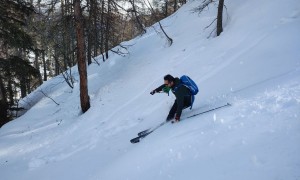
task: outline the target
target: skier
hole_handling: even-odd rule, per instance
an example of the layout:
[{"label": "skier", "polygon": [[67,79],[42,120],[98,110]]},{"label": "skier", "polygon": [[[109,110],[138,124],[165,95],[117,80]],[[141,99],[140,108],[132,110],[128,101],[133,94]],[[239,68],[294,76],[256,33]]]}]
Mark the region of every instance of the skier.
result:
[{"label": "skier", "polygon": [[165,76],[164,77],[164,84],[149,93],[153,95],[158,92],[165,92],[169,94],[170,89],[172,91],[176,98],[176,99],[172,107],[169,112],[168,117],[167,115],[166,121],[169,121],[175,118],[175,121],[178,122],[180,121],[180,117],[183,109],[185,109],[189,107],[192,107],[192,105],[194,101],[194,95],[198,93],[198,89],[195,83],[187,76],[183,76],[179,79],[178,77],[175,78],[169,74]]}]

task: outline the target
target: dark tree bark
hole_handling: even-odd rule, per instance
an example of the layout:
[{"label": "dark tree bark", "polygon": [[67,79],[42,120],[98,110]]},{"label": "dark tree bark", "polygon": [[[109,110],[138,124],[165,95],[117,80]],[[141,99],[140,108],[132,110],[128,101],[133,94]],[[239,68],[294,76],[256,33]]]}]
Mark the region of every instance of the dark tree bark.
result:
[{"label": "dark tree bark", "polygon": [[89,27],[88,33],[88,37],[87,48],[87,52],[88,64],[89,66],[92,62],[92,52],[91,50],[92,46],[92,41],[91,43],[92,39],[92,33]]},{"label": "dark tree bark", "polygon": [[94,52],[93,50],[94,55],[92,56],[96,57],[98,54],[98,32],[97,23],[98,25],[97,17],[99,14],[98,8],[98,4],[96,0],[93,0],[94,4],[93,11],[93,23],[94,27],[93,25],[94,41],[93,39],[94,45],[93,43],[94,47]]},{"label": "dark tree bark", "polygon": [[44,81],[47,81],[47,66],[45,58],[45,52],[43,49],[42,54],[43,65],[44,75]]},{"label": "dark tree bark", "polygon": [[102,56],[103,60],[103,62],[105,61],[104,54],[104,7],[105,3],[104,0],[102,0],[101,9],[101,24],[100,22],[101,26],[101,32],[100,47],[100,52]]},{"label": "dark tree bark", "polygon": [[14,104],[14,97],[13,86],[12,73],[11,75],[12,71],[11,73],[12,69],[11,63],[9,60],[9,67],[7,75],[8,82],[7,85],[7,89],[9,97],[9,103],[7,103],[11,105]]},{"label": "dark tree bark", "polygon": [[142,33],[142,34],[146,33],[146,30],[143,25],[138,15],[138,13],[135,6],[135,1],[133,0],[129,0],[130,4],[131,2],[132,8],[132,12],[133,12],[136,19],[136,21],[140,30]]},{"label": "dark tree bark", "polygon": [[217,21],[217,36],[219,36],[223,31],[222,21],[223,13],[224,0],[219,0],[218,10]]},{"label": "dark tree bark", "polygon": [[77,55],[78,69],[80,77],[80,94],[81,108],[84,114],[90,107],[90,102],[88,94],[87,74],[87,70],[85,56],[85,51],[84,46],[85,40],[84,33],[83,18],[81,10],[80,0],[74,0],[74,7],[75,23],[76,27],[77,47]]},{"label": "dark tree bark", "polygon": [[176,0],[174,0],[174,12],[176,12],[178,4],[178,1]]},{"label": "dark tree bark", "polygon": [[89,11],[88,22],[87,35],[88,39],[87,46],[87,52],[88,64],[90,65],[92,62],[92,49],[94,52],[94,56],[96,56],[95,53],[96,49],[95,46],[97,40],[95,39],[97,31],[96,26],[95,28],[97,21],[96,17],[97,11],[96,13],[97,1],[95,0],[89,0],[88,3]]},{"label": "dark tree bark", "polygon": [[35,53],[35,57],[34,66],[36,69],[39,69],[39,53],[36,49]]},{"label": "dark tree bark", "polygon": [[7,114],[8,107],[6,99],[5,86],[4,88],[3,82],[1,76],[0,77],[0,127],[8,121]]},{"label": "dark tree bark", "polygon": [[108,0],[107,9],[108,9],[107,11],[106,26],[106,30],[105,35],[106,33],[105,42],[105,56],[107,60],[109,56],[108,51],[109,53],[109,46],[110,30],[110,17],[111,9],[111,5],[110,1],[112,0]]},{"label": "dark tree bark", "polygon": [[182,4],[186,4],[186,0],[182,0],[180,1]]},{"label": "dark tree bark", "polygon": [[24,75],[20,77],[20,83],[21,97],[24,98],[27,94],[27,89],[26,82],[27,84],[26,80],[26,76],[24,73]]},{"label": "dark tree bark", "polygon": [[156,17],[155,12],[150,2],[148,1],[150,0],[147,0],[148,4],[149,4],[150,8],[151,11],[154,16],[154,17],[158,23],[162,31],[166,37],[169,44],[170,47],[173,43],[173,39],[167,35],[167,34],[163,28],[158,18]]},{"label": "dark tree bark", "polygon": [[61,69],[59,62],[59,56],[57,50],[58,52],[58,48],[56,45],[54,48],[54,57],[53,57],[55,61],[55,76],[59,75],[60,71],[60,67]]},{"label": "dark tree bark", "polygon": [[165,14],[164,12],[166,18],[168,15],[168,0],[165,0]]}]

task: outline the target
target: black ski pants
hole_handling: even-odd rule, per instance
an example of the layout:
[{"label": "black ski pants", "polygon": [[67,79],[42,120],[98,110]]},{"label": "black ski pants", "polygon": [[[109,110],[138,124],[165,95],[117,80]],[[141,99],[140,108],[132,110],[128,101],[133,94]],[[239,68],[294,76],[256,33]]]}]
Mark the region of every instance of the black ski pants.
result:
[{"label": "black ski pants", "polygon": [[[170,111],[169,112],[167,119],[167,121],[172,119],[174,118],[177,111],[178,103],[177,105],[177,101],[176,99]],[[185,96],[184,99],[184,108],[182,109],[185,109],[191,106],[191,98],[192,100],[191,96]]]}]

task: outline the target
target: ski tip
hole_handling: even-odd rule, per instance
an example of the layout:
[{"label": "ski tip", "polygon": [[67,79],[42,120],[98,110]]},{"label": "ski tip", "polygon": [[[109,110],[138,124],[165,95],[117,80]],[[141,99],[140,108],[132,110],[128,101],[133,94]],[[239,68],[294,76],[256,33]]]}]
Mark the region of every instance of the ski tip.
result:
[{"label": "ski tip", "polygon": [[134,144],[135,143],[136,143],[140,142],[140,138],[138,136],[137,138],[131,139],[130,142]]}]

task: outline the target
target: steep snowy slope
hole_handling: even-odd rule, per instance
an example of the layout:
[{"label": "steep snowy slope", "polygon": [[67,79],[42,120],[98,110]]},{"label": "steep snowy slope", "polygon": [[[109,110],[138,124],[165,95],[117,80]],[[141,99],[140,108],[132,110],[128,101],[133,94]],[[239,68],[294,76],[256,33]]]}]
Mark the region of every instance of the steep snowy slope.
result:
[{"label": "steep snowy slope", "polygon": [[[161,34],[157,34],[158,26],[148,28],[147,34],[122,44],[129,45],[129,53],[125,58],[111,53],[109,61],[100,65],[92,64],[88,69],[89,92],[91,99],[91,109],[83,115],[80,111],[79,94],[79,82],[76,83],[74,89],[70,89],[59,75],[46,83],[22,101],[25,106],[35,104],[25,115],[9,123],[0,129],[0,168],[1,178],[6,180],[63,179],[81,180],[86,179],[96,180],[151,179],[196,179],[237,179],[286,179],[293,180],[300,179],[300,64],[300,35],[300,3],[296,0],[288,0],[284,2],[277,0],[246,0],[225,1],[228,11],[224,13],[224,31],[220,37],[207,38],[214,27],[205,28],[216,18],[216,5],[212,5],[199,15],[190,11],[201,4],[202,0],[189,2],[170,17],[162,21],[166,31],[175,41],[170,48]],[[232,106],[189,119],[176,124],[166,124],[137,144],[132,144],[128,141],[135,136],[137,132],[156,125],[164,120],[174,100],[174,95],[158,94],[151,96],[149,92],[163,83],[163,76],[169,73],[175,76],[187,74],[197,82],[200,90],[192,110],[184,110],[182,117],[206,110],[217,105],[230,102]],[[57,105],[49,99],[41,96],[41,89],[61,105]],[[78,79],[77,67],[73,67],[74,76]]]}]

